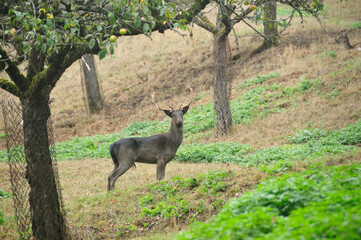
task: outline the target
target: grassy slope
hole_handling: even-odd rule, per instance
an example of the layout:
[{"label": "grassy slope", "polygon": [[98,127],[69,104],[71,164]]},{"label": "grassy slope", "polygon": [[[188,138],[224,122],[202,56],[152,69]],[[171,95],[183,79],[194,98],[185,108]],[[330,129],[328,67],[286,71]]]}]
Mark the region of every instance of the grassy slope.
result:
[{"label": "grassy slope", "polygon": [[[239,88],[246,79],[254,79],[257,75],[272,73],[277,70],[281,77],[272,79],[264,84],[275,84],[293,87],[306,79],[319,79],[321,83],[314,91],[292,96],[279,103],[284,111],[258,118],[245,125],[236,125],[231,135],[220,139],[215,139],[210,135],[186,138],[185,143],[200,142],[208,143],[217,142],[235,142],[249,145],[260,149],[287,144],[287,136],[294,133],[295,129],[305,129],[311,123],[313,128],[339,129],[357,121],[361,117],[360,66],[351,68],[350,60],[360,59],[360,53],[344,50],[332,40],[339,32],[346,27],[352,42],[361,38],[361,30],[349,28],[359,19],[360,7],[355,3],[341,3],[333,1],[326,23],[329,30],[329,38],[314,20],[308,19],[302,28],[297,21],[284,35],[283,44],[276,49],[272,49],[246,62],[235,62],[233,70],[234,75],[232,97],[236,99],[253,87]],[[212,102],[211,82],[212,60],[211,37],[203,31],[197,30],[193,39],[182,39],[176,34],[168,32],[163,36],[156,33],[151,41],[143,36],[119,39],[116,58],[99,62],[98,68],[106,101],[109,106],[99,116],[87,117],[81,99],[80,82],[77,63],[67,71],[52,94],[55,99],[52,110],[57,141],[63,141],[78,136],[86,136],[95,134],[116,133],[134,121],[155,120],[162,120],[163,116],[150,105],[149,94],[156,89],[159,101],[164,104],[169,101],[174,103],[187,100],[183,85],[187,84],[195,87],[196,101],[193,106],[201,106]],[[138,220],[142,210],[139,206],[141,198],[153,193],[143,185],[154,183],[155,166],[139,165],[137,171],[130,171],[117,181],[116,191],[112,194],[105,194],[106,178],[112,167],[110,159],[65,161],[59,163],[59,167],[65,204],[68,210],[69,220],[75,231],[84,236],[108,237],[144,235],[151,230],[160,231],[175,231],[191,221],[191,217],[202,220],[215,213],[220,209],[220,205],[232,196],[238,196],[262,179],[273,173],[257,168],[244,168],[234,164],[185,164],[173,162],[167,169],[167,179],[170,180],[177,176],[190,179],[211,169],[227,170],[228,178],[218,180],[229,186],[221,195],[181,189],[179,193],[195,206],[199,206],[201,197],[210,200],[203,203],[205,210],[200,212],[199,208],[191,210],[185,219],[154,217],[145,216]],[[237,32],[242,44],[238,50],[231,39],[233,52],[247,53],[250,47],[255,47],[262,41],[244,26],[239,25]],[[10,199],[0,201],[0,209],[5,211],[5,224],[0,226],[1,231],[8,238],[16,238],[14,231],[14,221]],[[359,152],[318,160],[330,165],[335,165],[361,161]],[[10,191],[6,164],[0,163],[0,184],[2,189]],[[308,164],[300,162],[288,170],[295,171],[302,169]],[[155,201],[168,202],[159,193],[155,193]],[[168,236],[163,234],[152,236],[152,234],[145,237],[157,239]],[[138,230],[134,231],[133,226],[137,226]]]}]

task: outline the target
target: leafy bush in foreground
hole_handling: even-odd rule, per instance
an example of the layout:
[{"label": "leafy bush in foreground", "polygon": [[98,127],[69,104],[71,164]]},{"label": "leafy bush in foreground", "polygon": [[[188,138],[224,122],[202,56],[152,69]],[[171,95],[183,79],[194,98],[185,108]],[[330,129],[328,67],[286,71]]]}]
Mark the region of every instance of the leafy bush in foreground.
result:
[{"label": "leafy bush in foreground", "polygon": [[257,189],[229,202],[220,213],[207,222],[195,224],[190,231],[179,233],[177,240],[194,239],[200,240],[205,239],[296,239],[359,239],[361,232],[360,226],[361,222],[361,164],[355,164],[350,166],[333,167],[322,171],[317,170],[300,173],[287,174],[281,177],[268,180],[259,185]]}]

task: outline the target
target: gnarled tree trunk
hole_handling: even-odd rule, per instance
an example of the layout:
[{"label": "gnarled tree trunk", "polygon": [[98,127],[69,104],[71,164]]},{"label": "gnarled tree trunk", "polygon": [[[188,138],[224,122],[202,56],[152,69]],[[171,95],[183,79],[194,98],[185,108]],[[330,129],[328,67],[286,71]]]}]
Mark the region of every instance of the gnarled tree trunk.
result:
[{"label": "gnarled tree trunk", "polygon": [[46,240],[53,239],[68,239],[66,228],[66,224],[65,217],[60,204],[53,168],[49,147],[47,125],[47,121],[50,116],[50,111],[47,98],[40,95],[41,96],[32,97],[21,99],[23,115],[24,140],[25,156],[27,164],[27,176],[31,189],[29,199],[32,216],[32,229],[35,239],[42,239]]}]

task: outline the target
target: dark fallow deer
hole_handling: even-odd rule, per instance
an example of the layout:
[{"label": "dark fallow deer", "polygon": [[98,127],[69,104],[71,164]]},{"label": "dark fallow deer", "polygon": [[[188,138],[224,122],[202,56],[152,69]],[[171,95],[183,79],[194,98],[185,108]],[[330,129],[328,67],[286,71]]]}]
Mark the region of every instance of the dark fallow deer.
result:
[{"label": "dark fallow deer", "polygon": [[[157,164],[157,179],[160,180],[164,178],[166,165],[170,160],[171,162],[183,140],[183,116],[188,111],[191,101],[185,106],[180,105],[180,107],[175,110],[171,107],[167,109],[160,108],[156,102],[154,97],[155,93],[153,93],[152,100],[158,109],[164,112],[167,116],[171,117],[171,126],[169,132],[164,134],[159,134],[148,137],[142,137],[124,138],[110,145],[110,154],[114,163],[114,169],[110,174],[108,178],[108,191],[112,191],[114,189],[115,181],[129,169],[133,166],[135,166],[135,162],[153,164]],[[192,94],[193,92],[191,88],[189,88]]]},{"label": "dark fallow deer", "polygon": [[357,50],[361,50],[361,42],[356,43],[352,45],[350,43],[348,36],[346,34],[342,34],[339,38],[336,39],[336,42],[342,44],[343,44],[344,48],[348,50],[354,49]]}]

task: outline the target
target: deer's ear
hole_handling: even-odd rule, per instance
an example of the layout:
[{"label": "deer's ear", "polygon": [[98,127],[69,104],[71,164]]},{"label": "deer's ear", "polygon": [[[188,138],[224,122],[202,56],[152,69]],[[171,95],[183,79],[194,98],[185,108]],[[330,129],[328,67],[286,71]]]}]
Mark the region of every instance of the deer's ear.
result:
[{"label": "deer's ear", "polygon": [[186,106],[181,109],[184,116],[185,113],[186,115],[187,110],[188,112],[189,106],[188,104],[187,106]]},{"label": "deer's ear", "polygon": [[167,110],[163,110],[166,115],[170,117],[172,117],[172,111]]}]

